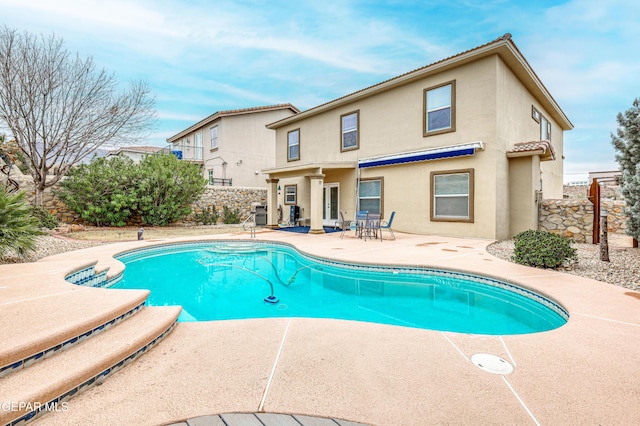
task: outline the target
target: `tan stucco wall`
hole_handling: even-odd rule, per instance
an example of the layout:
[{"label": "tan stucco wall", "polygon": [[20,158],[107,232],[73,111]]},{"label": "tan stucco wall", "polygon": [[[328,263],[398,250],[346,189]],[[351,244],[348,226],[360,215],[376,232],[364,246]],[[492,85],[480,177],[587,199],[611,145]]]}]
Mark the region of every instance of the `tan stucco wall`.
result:
[{"label": "tan stucco wall", "polygon": [[[498,94],[499,103],[498,108],[497,123],[499,143],[505,151],[511,148],[514,143],[540,140],[540,124],[532,118],[532,104],[551,124],[551,142],[555,151],[556,161],[544,161],[540,163],[543,194],[544,198],[562,198],[563,182],[563,131],[551,115],[520,82],[503,61],[498,59],[497,79],[499,83]],[[539,189],[539,182],[535,189]]]},{"label": "tan stucco wall", "polygon": [[531,188],[539,185],[540,175],[540,162],[538,156],[530,156],[509,159],[509,165],[510,183],[509,187],[510,207],[510,231],[508,236],[511,237],[525,230],[538,228],[538,207],[535,191],[531,191]]},{"label": "tan stucco wall", "polygon": [[[535,105],[552,123],[553,142],[559,157],[544,176],[550,181],[545,184],[545,192],[555,193],[556,185],[562,193],[562,131],[498,56],[494,55],[447,71],[430,75],[394,88],[285,125],[276,130],[276,167],[293,167],[315,162],[352,161],[369,157],[479,141],[484,143],[485,149],[472,156],[392,166],[361,169],[361,178],[384,176],[384,214],[387,218],[393,210],[397,212],[393,228],[406,232],[502,239],[510,236],[512,220],[509,161],[505,154],[516,143],[540,139],[539,124],[531,118],[531,104]],[[430,221],[430,172],[435,171],[452,171],[473,168],[475,173],[474,223]],[[456,80],[456,131],[425,137],[423,133],[423,89]],[[340,115],[359,110],[359,149],[340,153]],[[300,128],[300,160],[287,162],[287,132]],[[351,186],[340,185],[341,210],[345,212],[343,198],[351,196],[348,211],[352,218],[355,201]],[[523,187],[523,181],[516,182],[516,187],[528,192],[533,197],[536,188],[529,177],[528,188]],[[299,191],[299,203],[304,203],[309,194]],[[530,223],[536,217],[528,216],[525,220]],[[532,211],[528,204],[525,211]]]},{"label": "tan stucco wall", "polygon": [[[208,178],[208,170],[213,169],[215,178],[221,178],[232,179],[233,186],[265,187],[266,175],[262,174],[261,170],[275,166],[275,131],[265,125],[293,115],[292,110],[284,109],[261,111],[221,117],[196,129],[183,137],[189,138],[190,143],[184,153],[184,157],[188,159],[195,158],[194,154],[195,134],[202,131],[203,149],[202,161],[203,165],[203,177]],[[210,129],[218,125],[218,148],[210,150]]]}]

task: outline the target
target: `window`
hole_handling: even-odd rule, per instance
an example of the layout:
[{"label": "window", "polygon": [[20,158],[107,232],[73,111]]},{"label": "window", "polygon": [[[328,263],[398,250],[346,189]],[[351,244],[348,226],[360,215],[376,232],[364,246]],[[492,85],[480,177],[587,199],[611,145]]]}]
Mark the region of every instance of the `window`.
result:
[{"label": "window", "polygon": [[543,116],[541,116],[540,125],[540,139],[543,140],[547,140],[551,143],[551,123]]},{"label": "window", "polygon": [[285,185],[284,190],[285,188],[285,204],[295,205],[297,200],[297,185]]},{"label": "window", "polygon": [[218,147],[218,126],[215,126],[210,128],[210,149],[217,149]]},{"label": "window", "polygon": [[540,123],[541,114],[540,113],[535,107],[535,106],[532,105],[532,117],[536,122]]},{"label": "window", "polygon": [[287,156],[288,161],[299,160],[300,158],[300,128],[292,131],[288,132],[288,158]]},{"label": "window", "polygon": [[424,96],[425,116],[424,119],[424,136],[455,131],[455,80],[432,88],[424,89]]},{"label": "window", "polygon": [[382,214],[383,184],[383,178],[373,178],[369,179],[361,179],[359,186],[359,211],[366,211],[370,213],[378,213]]},{"label": "window", "polygon": [[202,131],[195,133],[194,137],[195,143],[195,155],[194,159],[197,160],[202,160],[203,153],[202,136]]},{"label": "window", "polygon": [[359,116],[359,112],[355,111],[341,116],[341,151],[351,150],[359,148],[359,137],[358,132]]},{"label": "window", "polygon": [[467,170],[436,172],[431,172],[431,192],[432,196],[431,209],[431,221],[438,221],[474,222],[474,169],[465,169]]},{"label": "window", "polygon": [[214,185],[214,171],[213,169],[209,169],[208,171],[208,175],[209,185]]}]

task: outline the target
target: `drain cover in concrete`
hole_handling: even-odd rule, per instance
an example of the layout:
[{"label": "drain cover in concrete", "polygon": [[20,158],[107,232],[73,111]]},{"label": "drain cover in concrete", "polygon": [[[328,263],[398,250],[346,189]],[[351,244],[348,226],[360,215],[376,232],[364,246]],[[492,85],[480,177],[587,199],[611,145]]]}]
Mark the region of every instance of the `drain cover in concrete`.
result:
[{"label": "drain cover in concrete", "polygon": [[513,373],[514,367],[510,363],[498,356],[490,354],[482,353],[478,353],[471,356],[472,363],[481,369],[490,373],[504,375]]}]

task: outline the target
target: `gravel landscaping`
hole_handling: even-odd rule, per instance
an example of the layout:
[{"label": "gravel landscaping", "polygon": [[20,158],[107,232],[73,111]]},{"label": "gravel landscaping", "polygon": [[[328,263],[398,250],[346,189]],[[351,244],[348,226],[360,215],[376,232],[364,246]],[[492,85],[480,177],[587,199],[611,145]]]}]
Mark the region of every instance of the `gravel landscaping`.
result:
[{"label": "gravel landscaping", "polygon": [[[564,272],[605,282],[632,290],[640,291],[640,250],[624,246],[614,239],[610,244],[610,262],[605,262],[600,260],[599,246],[591,244],[571,244],[577,249],[578,261],[561,269]],[[61,253],[109,243],[109,241],[78,240],[50,235],[37,237],[37,250],[29,255],[24,259],[20,259],[14,256],[8,256],[0,260],[0,264],[5,263],[33,262],[45,257]],[[514,244],[512,240],[504,240],[489,245],[487,251],[494,256],[503,260],[512,261]]]},{"label": "gravel landscaping", "polygon": [[[623,247],[614,240],[610,240],[609,254],[610,262],[600,261],[600,246],[592,244],[581,244],[573,243],[572,247],[576,248],[578,259],[576,263],[563,267],[560,271],[605,282],[633,290],[640,291],[640,248]],[[487,246],[487,251],[494,256],[507,261],[513,261],[514,240],[503,240]]]}]

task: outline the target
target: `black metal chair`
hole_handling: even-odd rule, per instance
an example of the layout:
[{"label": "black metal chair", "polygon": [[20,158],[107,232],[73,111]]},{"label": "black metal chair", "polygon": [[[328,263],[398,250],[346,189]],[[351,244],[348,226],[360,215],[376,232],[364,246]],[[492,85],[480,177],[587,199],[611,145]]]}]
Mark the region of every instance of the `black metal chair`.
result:
[{"label": "black metal chair", "polygon": [[380,223],[381,213],[367,213],[364,231],[364,240],[366,241],[367,238],[378,238],[378,234],[380,230]]}]

